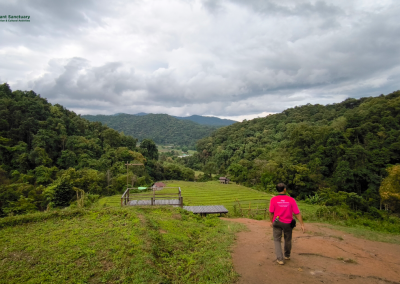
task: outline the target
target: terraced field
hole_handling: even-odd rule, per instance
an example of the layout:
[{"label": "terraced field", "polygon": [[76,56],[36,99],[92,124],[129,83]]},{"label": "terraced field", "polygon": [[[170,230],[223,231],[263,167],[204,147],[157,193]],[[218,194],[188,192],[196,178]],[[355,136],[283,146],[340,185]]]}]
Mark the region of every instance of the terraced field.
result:
[{"label": "terraced field", "polygon": [[[252,208],[258,207],[261,208],[265,208],[269,205],[269,201],[273,195],[258,191],[232,183],[227,185],[221,184],[218,181],[202,182],[170,181],[166,183],[168,187],[181,187],[184,205],[224,205],[228,210],[232,210],[236,200],[240,200],[241,204],[246,204],[247,207],[250,202]],[[103,198],[99,201],[100,205],[113,206],[120,206],[120,201],[121,195],[114,196]],[[166,188],[156,193],[156,194],[177,193],[177,189],[170,189]],[[130,198],[131,200],[135,199],[135,194],[131,194]],[[145,194],[150,197],[152,193],[149,192]]]}]

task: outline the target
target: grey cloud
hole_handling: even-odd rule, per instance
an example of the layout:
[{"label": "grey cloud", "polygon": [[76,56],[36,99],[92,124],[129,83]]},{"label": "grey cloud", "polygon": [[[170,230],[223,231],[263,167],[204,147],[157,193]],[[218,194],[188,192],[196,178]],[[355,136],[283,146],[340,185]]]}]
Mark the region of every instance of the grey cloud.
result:
[{"label": "grey cloud", "polygon": [[96,1],[92,0],[84,1],[77,0],[65,1],[39,0],[19,0],[15,1],[0,2],[0,11],[5,14],[10,15],[30,15],[30,23],[22,25],[14,24],[9,24],[6,29],[10,32],[16,34],[27,33],[28,37],[53,36],[59,37],[64,36],[72,36],[71,33],[75,34],[81,32],[86,27],[97,25],[104,25],[101,15],[113,13],[111,9],[105,9],[103,0]]},{"label": "grey cloud", "polygon": [[92,67],[87,59],[79,58],[72,58],[63,66],[54,66],[58,64],[51,61],[51,70],[57,69],[61,73],[54,78],[48,74],[29,83],[31,89],[40,91],[44,96],[53,99],[61,98],[65,97],[79,101],[92,99],[98,101],[105,101],[117,105],[124,102],[119,101],[124,91],[129,90],[135,90],[139,89],[140,82],[137,82],[136,77],[133,70],[125,72],[118,69],[123,65],[117,62],[108,63],[99,67]]},{"label": "grey cloud", "polygon": [[203,0],[202,3],[205,9],[209,11],[209,12],[214,14],[220,12],[224,10],[222,0]]},{"label": "grey cloud", "polygon": [[[400,23],[397,19],[400,7],[391,4],[379,10],[360,11],[353,1],[322,1],[292,0],[272,1],[250,0],[188,1],[170,1],[171,10],[157,10],[157,6],[166,2],[138,2],[138,14],[130,20],[108,23],[103,20],[109,17],[122,20],[131,11],[125,10],[123,2],[74,2],[55,4],[46,1],[20,2],[13,4],[0,4],[1,10],[6,7],[30,11],[41,21],[24,26],[7,26],[0,32],[7,40],[0,42],[0,76],[22,85],[25,78],[17,74],[24,70],[29,81],[28,87],[50,100],[81,111],[93,113],[138,112],[166,112],[177,115],[189,114],[205,114],[227,116],[281,111],[288,107],[308,103],[332,103],[348,96],[357,97],[391,92],[399,88],[400,68]],[[23,52],[5,51],[19,46],[28,47],[32,55],[24,55],[30,59],[39,53],[44,61],[37,60],[25,65]],[[140,19],[141,6],[155,11]],[[71,55],[67,45],[75,47],[77,55]],[[94,42],[84,40],[96,33]],[[53,52],[63,48],[69,55]],[[43,56],[51,50],[53,59]],[[196,10],[194,3],[200,4],[201,10]]]},{"label": "grey cloud", "polygon": [[273,14],[287,16],[291,16],[308,17],[314,15],[321,17],[331,17],[344,14],[344,11],[340,8],[332,4],[328,4],[324,1],[317,1],[313,3],[315,1],[299,0],[285,1],[263,0],[229,0],[229,1],[251,8],[254,12],[258,13],[269,14]]}]

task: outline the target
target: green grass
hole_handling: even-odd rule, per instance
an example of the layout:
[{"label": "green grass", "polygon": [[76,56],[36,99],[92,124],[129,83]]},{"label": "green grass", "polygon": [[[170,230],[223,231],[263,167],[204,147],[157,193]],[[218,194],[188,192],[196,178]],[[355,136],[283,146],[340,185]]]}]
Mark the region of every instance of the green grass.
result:
[{"label": "green grass", "polygon": [[396,244],[400,244],[400,235],[396,234],[393,234],[385,232],[380,232],[369,229],[371,228],[367,228],[360,226],[355,226],[353,227],[334,224],[328,224],[327,227],[345,232],[353,235],[357,237],[373,241],[385,242],[390,243]]},{"label": "green grass", "polygon": [[[168,187],[181,187],[184,205],[190,206],[203,205],[223,205],[230,211],[232,211],[236,200],[238,200],[247,207],[250,202],[252,208],[260,207],[258,208],[268,208],[270,199],[273,195],[265,193],[232,183],[228,184],[220,184],[219,181],[199,182],[171,181],[166,183]],[[117,195],[103,198],[99,201],[100,205],[115,206],[120,206],[121,195]],[[165,189],[156,193],[176,193],[178,189]],[[131,194],[130,199],[134,199],[136,194]],[[152,193],[148,192],[148,196],[150,197]]]},{"label": "green grass", "polygon": [[200,175],[204,175],[204,172],[200,171],[195,171],[195,177],[199,177]]},{"label": "green grass", "polygon": [[[157,145],[157,146],[159,153],[163,153],[173,151],[180,153],[178,154],[180,155],[184,154],[183,153],[181,149],[174,148],[174,146],[167,146]],[[193,155],[194,154],[198,152],[195,150],[188,150],[187,154],[189,155]]]},{"label": "green grass", "polygon": [[[151,208],[114,208],[83,210],[67,210],[61,214],[41,213],[44,218],[40,219],[39,213],[28,215],[21,221],[14,222],[13,217],[4,218],[0,232],[0,283],[233,283],[238,276],[233,269],[229,248],[235,239],[235,233],[241,229],[240,225],[224,222],[213,216],[202,218],[180,209],[165,207],[153,207]],[[33,222],[28,222],[31,215]]]},{"label": "green grass", "polygon": [[[228,216],[240,216],[234,213],[234,205],[236,199],[240,201],[242,208],[248,208],[250,203],[251,208],[268,208],[270,199],[273,195],[251,189],[247,187],[237,185],[233,183],[227,185],[221,184],[217,181],[201,182],[170,181],[167,186],[181,187],[183,199],[185,205],[224,205],[230,212]],[[324,216],[318,214],[318,210],[323,209],[329,209],[333,212],[335,208],[328,207],[324,208],[318,205],[311,205],[301,201],[297,201],[298,205],[302,213],[303,218],[306,223],[311,222],[315,222],[331,224],[336,229],[351,233],[356,236],[376,241],[380,241],[400,244],[400,238],[398,234],[399,228],[398,218],[391,217],[391,220],[372,220],[361,217],[357,218],[349,217],[344,218],[335,213],[337,215],[330,215],[325,212]],[[120,206],[120,195],[103,198],[99,201],[101,205],[114,206]],[[264,219],[264,212],[260,211],[249,214],[245,211],[244,217],[259,219]],[[176,189],[165,189],[157,193],[176,192]],[[134,199],[134,195],[131,195],[131,199]]]}]

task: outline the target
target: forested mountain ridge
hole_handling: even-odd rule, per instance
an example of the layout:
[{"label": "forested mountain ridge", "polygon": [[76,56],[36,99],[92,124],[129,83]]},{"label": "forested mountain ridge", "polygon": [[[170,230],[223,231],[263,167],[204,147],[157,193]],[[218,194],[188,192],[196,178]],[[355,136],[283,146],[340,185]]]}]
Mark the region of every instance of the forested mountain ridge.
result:
[{"label": "forested mountain ridge", "polygon": [[325,190],[325,194],[335,194],[339,192],[355,193],[366,202],[378,207],[380,202],[379,189],[383,178],[387,176],[387,167],[400,163],[400,91],[384,96],[345,100],[341,103],[324,106],[320,105],[309,105],[287,109],[281,113],[238,123],[217,130],[211,136],[201,139],[197,145],[198,152],[196,156],[185,159],[186,165],[210,172],[228,173],[235,181],[251,185],[262,185],[266,188],[278,182],[286,182],[293,195],[302,198]]},{"label": "forested mountain ridge", "polygon": [[[63,207],[68,206],[80,196],[85,196],[85,202],[92,200],[100,195],[105,195],[119,193],[126,188],[127,179],[132,186],[150,186],[154,180],[166,179],[175,179],[194,180],[194,172],[187,168],[169,163],[158,163],[158,149],[153,141],[146,139],[137,147],[137,139],[120,133],[98,122],[91,122],[57,104],[53,105],[32,91],[11,91],[9,84],[1,84],[0,89],[0,216],[18,214],[38,210],[43,210],[49,207]],[[129,168],[128,174],[125,164],[128,160],[143,163],[144,167]]]},{"label": "forested mountain ridge", "polygon": [[211,134],[218,127],[212,126],[201,125],[191,121],[181,120],[166,114],[154,114],[140,115],[120,114],[115,116],[101,115],[94,116],[90,115],[85,115],[81,117],[93,122],[98,121],[120,132],[124,132],[125,135],[129,135],[138,138],[140,141],[147,138],[151,139],[157,143],[162,145],[173,144],[183,146],[188,146],[194,148],[196,141]]},{"label": "forested mountain ridge", "polygon": [[[189,120],[197,123],[202,125],[215,126],[221,127],[223,126],[227,126],[236,123],[237,121],[227,119],[223,119],[216,117],[206,116],[194,115],[193,115],[185,117],[173,116],[171,116],[181,120]],[[142,116],[147,115],[150,113],[139,112],[141,113],[132,114],[136,116]],[[116,113],[118,114],[114,114],[114,116],[120,115],[125,113]]]},{"label": "forested mountain ridge", "polygon": [[217,126],[221,127],[222,126],[226,126],[231,125],[237,122],[237,121],[230,120],[226,119],[222,119],[217,117],[211,117],[195,115],[191,115],[193,116],[184,117],[180,117],[174,116],[177,118],[181,120],[189,120],[197,123],[202,125]]}]

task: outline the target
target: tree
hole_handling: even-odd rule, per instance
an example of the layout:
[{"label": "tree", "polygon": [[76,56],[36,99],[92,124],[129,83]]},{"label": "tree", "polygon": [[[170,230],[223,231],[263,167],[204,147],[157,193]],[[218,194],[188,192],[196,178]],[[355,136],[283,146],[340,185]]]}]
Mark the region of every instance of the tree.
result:
[{"label": "tree", "polygon": [[52,182],[55,175],[55,174],[58,170],[56,167],[48,168],[42,165],[40,166],[39,166],[34,169],[36,182],[38,184],[46,185],[51,183]]},{"label": "tree", "polygon": [[390,209],[397,212],[400,212],[400,165],[395,165],[387,168],[388,176],[384,178],[381,184],[379,191],[381,198],[382,202],[385,206],[386,209]]},{"label": "tree", "polygon": [[140,148],[142,149],[143,153],[143,154],[146,158],[154,160],[158,160],[158,156],[159,156],[157,147],[153,140],[149,139],[144,139],[140,144]]},{"label": "tree", "polygon": [[247,179],[248,169],[239,164],[235,163],[233,165],[232,163],[228,169],[228,173],[233,177],[233,180],[239,183],[245,182],[244,181]]},{"label": "tree", "polygon": [[74,167],[72,166],[76,165],[77,159],[76,154],[72,151],[68,150],[64,150],[63,152],[62,150],[61,156],[62,157],[58,158],[57,163],[60,167],[64,169],[68,169],[70,167]]},{"label": "tree", "polygon": [[349,192],[354,188],[354,178],[353,171],[350,167],[350,166],[349,162],[345,161],[340,161],[333,174],[333,178],[335,183],[339,188],[340,189],[344,191]]},{"label": "tree", "polygon": [[213,173],[214,174],[216,173],[218,168],[217,169],[217,164],[214,162],[208,162],[203,168],[203,170],[204,174],[208,175],[211,179]]},{"label": "tree", "polygon": [[63,176],[49,186],[46,190],[54,206],[58,207],[62,207],[69,206],[71,201],[72,201],[75,196],[75,192],[69,178],[64,176]]},{"label": "tree", "polygon": [[30,158],[31,162],[38,166],[42,165],[46,166],[47,165],[51,165],[52,161],[44,149],[39,147],[36,147],[35,149],[31,151],[29,158]]},{"label": "tree", "polygon": [[120,135],[116,130],[110,128],[103,131],[102,136],[104,144],[106,144],[112,147],[114,147],[118,146],[121,140]]}]

